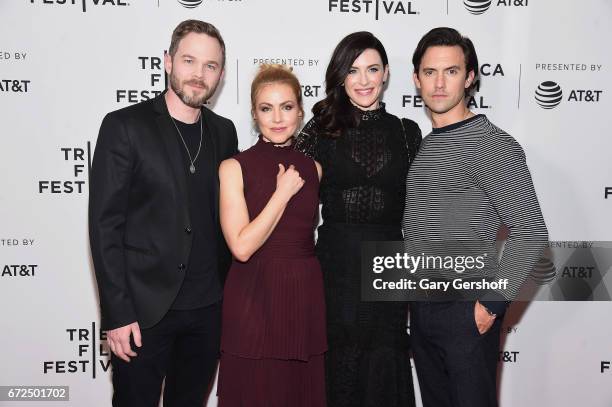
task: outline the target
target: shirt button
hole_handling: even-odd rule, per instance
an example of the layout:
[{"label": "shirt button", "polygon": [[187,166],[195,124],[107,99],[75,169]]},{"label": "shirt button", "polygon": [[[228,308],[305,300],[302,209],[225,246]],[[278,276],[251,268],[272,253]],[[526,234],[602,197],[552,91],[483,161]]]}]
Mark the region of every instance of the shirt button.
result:
[{"label": "shirt button", "polygon": [[187,234],[191,234],[192,230],[188,225],[185,229],[184,229]]},{"label": "shirt button", "polygon": [[182,263],[178,265],[178,269],[179,271],[183,271],[185,268],[185,264]]}]

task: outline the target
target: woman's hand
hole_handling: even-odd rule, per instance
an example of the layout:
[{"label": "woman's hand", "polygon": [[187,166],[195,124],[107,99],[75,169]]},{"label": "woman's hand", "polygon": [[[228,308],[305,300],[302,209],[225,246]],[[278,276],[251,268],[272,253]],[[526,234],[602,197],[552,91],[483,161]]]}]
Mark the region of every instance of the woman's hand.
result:
[{"label": "woman's hand", "polygon": [[295,169],[294,165],[290,165],[286,170],[283,164],[278,164],[279,168],[279,171],[276,177],[277,181],[276,192],[288,201],[301,189],[305,182],[300,176],[299,172]]}]

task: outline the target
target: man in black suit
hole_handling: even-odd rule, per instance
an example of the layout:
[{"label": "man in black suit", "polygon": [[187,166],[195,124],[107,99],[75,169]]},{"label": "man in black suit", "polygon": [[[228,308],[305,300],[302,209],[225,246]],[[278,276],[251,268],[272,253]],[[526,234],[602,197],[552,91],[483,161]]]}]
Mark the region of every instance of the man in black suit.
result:
[{"label": "man in black suit", "polygon": [[98,286],[102,322],[112,353],[114,406],[157,406],[164,378],[164,406],[202,406],[216,368],[219,349],[222,285],[231,259],[220,229],[218,210],[218,166],[221,161],[237,153],[237,136],[233,123],[202,106],[214,93],[223,75],[225,59],[225,46],[219,31],[210,24],[195,20],[187,20],[179,24],[173,33],[169,50],[163,61],[171,82],[168,90],[156,98],[109,113],[102,122],[95,151],[90,182],[89,219],[91,249]]}]

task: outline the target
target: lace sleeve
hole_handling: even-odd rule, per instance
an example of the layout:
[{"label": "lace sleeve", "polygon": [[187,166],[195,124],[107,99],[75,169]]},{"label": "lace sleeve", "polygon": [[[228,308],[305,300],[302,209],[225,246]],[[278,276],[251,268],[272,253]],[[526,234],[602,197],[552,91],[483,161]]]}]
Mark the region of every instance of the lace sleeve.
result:
[{"label": "lace sleeve", "polygon": [[319,137],[319,128],[314,118],[312,118],[303,128],[299,133],[295,141],[294,145],[294,149],[303,153],[316,161],[318,159],[317,148]]},{"label": "lace sleeve", "polygon": [[409,161],[411,164],[417,154],[421,144],[422,138],[422,134],[420,129],[417,123],[404,117],[401,121],[407,148],[409,156]]}]

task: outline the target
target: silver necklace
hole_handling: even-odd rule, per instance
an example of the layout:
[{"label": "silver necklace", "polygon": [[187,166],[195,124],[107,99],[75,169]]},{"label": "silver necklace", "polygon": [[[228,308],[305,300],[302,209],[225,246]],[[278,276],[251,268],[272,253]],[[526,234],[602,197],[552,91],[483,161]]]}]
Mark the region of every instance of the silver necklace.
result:
[{"label": "silver necklace", "polygon": [[203,139],[203,133],[202,116],[200,112],[200,140],[198,149],[196,155],[192,160],[190,152],[182,135],[173,117],[170,116],[173,123],[175,127],[187,152],[190,161],[190,165],[189,169],[192,175],[196,170],[195,163],[200,153],[201,148]]}]

